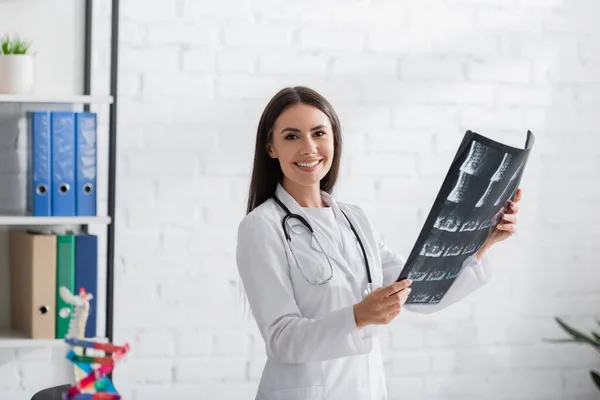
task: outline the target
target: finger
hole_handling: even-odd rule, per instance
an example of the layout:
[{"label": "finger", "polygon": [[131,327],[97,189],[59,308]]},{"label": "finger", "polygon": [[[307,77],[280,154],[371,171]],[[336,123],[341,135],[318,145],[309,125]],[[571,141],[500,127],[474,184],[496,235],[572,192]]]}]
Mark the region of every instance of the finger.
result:
[{"label": "finger", "polygon": [[381,310],[385,310],[391,306],[393,306],[396,304],[400,304],[402,297],[403,293],[410,289],[405,289],[400,291],[383,298],[379,300],[379,309]]},{"label": "finger", "polygon": [[381,300],[381,304],[383,309],[399,304],[402,305],[406,300],[412,289],[413,288],[407,288],[403,290],[387,297]]},{"label": "finger", "polygon": [[506,231],[508,226],[511,224],[509,223],[500,223],[496,225],[496,228],[499,230]]},{"label": "finger", "polygon": [[512,214],[517,214],[519,210],[519,207],[515,202],[509,201],[509,207],[508,212]]},{"label": "finger", "polygon": [[522,196],[522,189],[520,188],[518,188],[515,194],[515,197],[513,201],[516,202],[520,201],[520,200]]},{"label": "finger", "polygon": [[387,315],[396,311],[400,310],[402,306],[400,303],[395,303],[391,305],[382,310],[382,314]]},{"label": "finger", "polygon": [[[396,304],[388,309],[394,316],[398,315],[401,311],[405,302],[408,297],[407,295],[403,295],[400,303]],[[407,291],[402,291],[405,292]]]},{"label": "finger", "polygon": [[502,214],[502,220],[508,222],[513,223],[517,223],[517,216],[514,214],[510,214],[504,213],[506,214]]},{"label": "finger", "polygon": [[395,310],[389,314],[388,313],[387,319],[388,324],[390,322],[394,319],[400,314],[401,310],[401,308],[397,308],[399,309]]},{"label": "finger", "polygon": [[512,223],[505,223],[501,224],[498,224],[497,227],[500,230],[513,234],[516,232],[516,225]]},{"label": "finger", "polygon": [[408,298],[412,289],[410,288],[402,292],[402,296],[403,295],[400,303],[402,307],[404,305]]},{"label": "finger", "polygon": [[386,325],[390,323],[395,317],[395,315],[393,314],[388,314],[384,315],[378,319],[377,323],[381,325]]},{"label": "finger", "polygon": [[404,279],[404,280],[397,282],[395,282],[385,287],[380,291],[378,293],[379,298],[382,298],[387,297],[410,286],[413,282],[409,279]]},{"label": "finger", "polygon": [[390,323],[393,319],[399,315],[401,311],[401,307],[396,307],[398,308],[390,308],[390,311],[383,315],[382,322],[385,324]]}]

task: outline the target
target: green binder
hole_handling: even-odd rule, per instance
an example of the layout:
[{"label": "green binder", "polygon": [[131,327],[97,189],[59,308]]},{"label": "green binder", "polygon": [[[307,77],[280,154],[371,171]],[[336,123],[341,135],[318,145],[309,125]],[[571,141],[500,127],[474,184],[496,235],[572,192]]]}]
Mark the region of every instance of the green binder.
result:
[{"label": "green binder", "polygon": [[75,236],[71,235],[57,235],[57,251],[56,302],[57,306],[56,319],[56,339],[64,339],[67,333],[72,312],[72,306],[63,301],[60,295],[60,287],[64,285],[70,292],[75,294]]}]

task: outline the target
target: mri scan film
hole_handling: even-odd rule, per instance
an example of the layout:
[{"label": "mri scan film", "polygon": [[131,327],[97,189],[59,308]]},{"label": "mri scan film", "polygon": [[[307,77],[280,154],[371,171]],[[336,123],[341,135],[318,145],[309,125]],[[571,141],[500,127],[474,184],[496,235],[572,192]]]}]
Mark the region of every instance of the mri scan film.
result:
[{"label": "mri scan film", "polygon": [[413,281],[407,304],[428,304],[439,303],[460,273],[465,261],[477,252],[486,240],[490,232],[499,221],[499,214],[516,193],[531,150],[535,141],[534,134],[528,130],[524,149],[520,149],[503,144],[471,131],[467,131],[464,136],[419,236],[398,279],[409,279]]}]

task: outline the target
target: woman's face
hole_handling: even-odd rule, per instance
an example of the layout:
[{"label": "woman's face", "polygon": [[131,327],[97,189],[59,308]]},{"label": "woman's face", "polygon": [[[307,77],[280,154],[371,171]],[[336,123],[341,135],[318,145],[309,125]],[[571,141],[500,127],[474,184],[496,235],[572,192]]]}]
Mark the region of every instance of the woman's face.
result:
[{"label": "woman's face", "polygon": [[328,172],[332,163],[334,152],[334,136],[329,119],[321,110],[309,105],[299,104],[287,108],[278,118],[275,123],[270,143],[267,147],[267,151],[270,156],[279,160],[285,179],[289,180],[298,185],[307,186],[319,185],[321,180]]}]

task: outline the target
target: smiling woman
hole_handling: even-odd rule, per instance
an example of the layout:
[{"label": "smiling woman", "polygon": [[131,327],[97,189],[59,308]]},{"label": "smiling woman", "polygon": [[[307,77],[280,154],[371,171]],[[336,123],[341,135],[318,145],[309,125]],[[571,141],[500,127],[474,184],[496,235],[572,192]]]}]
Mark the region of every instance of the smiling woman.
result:
[{"label": "smiling woman", "polygon": [[[331,106],[319,93],[305,87],[284,88],[274,96],[263,111],[257,130],[254,162],[246,214],[239,226],[236,254],[237,265],[251,310],[266,346],[267,359],[255,399],[267,400],[334,399],[356,400],[363,399],[383,400],[387,398],[383,363],[376,325],[387,325],[399,315],[410,292],[411,279],[396,282],[406,260],[381,242],[366,215],[358,206],[335,201],[332,194],[338,175],[342,145],[339,119]],[[452,288],[440,303],[413,310],[428,313],[444,308],[464,297],[485,283],[487,265],[472,257],[464,265]]]}]

